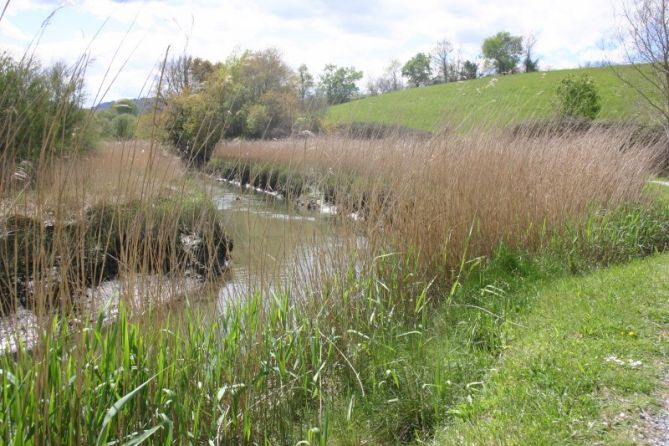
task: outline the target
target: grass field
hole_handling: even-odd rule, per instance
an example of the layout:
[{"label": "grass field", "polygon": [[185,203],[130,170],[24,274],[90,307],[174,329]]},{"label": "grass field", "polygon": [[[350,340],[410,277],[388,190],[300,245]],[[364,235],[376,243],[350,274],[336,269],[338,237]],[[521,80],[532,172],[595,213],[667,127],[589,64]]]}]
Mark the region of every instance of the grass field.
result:
[{"label": "grass field", "polygon": [[[492,77],[404,90],[367,98],[331,107],[326,116],[326,126],[352,122],[375,122],[395,124],[426,131],[434,131],[444,128],[464,127],[469,128],[480,128],[482,123],[495,123],[504,125],[532,118],[549,116],[554,112],[555,91],[560,81],[568,75],[577,74],[587,74],[594,78],[601,97],[602,109],[598,118],[609,120],[638,119],[646,122],[643,100],[637,93],[623,83],[611,68],[593,68],[552,71]],[[622,72],[633,79],[634,72],[626,67]]]}]

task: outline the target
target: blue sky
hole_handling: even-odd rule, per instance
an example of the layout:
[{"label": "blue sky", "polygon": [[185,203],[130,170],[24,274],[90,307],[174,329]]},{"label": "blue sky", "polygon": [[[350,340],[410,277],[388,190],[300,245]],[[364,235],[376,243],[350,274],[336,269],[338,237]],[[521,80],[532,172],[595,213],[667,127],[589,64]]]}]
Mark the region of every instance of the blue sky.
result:
[{"label": "blue sky", "polygon": [[[193,0],[183,1],[89,0],[50,1],[46,0],[12,0],[5,16],[0,23],[0,48],[19,56],[31,47],[44,63],[63,61],[72,63],[85,53],[92,57],[87,73],[88,101],[104,96],[104,100],[145,95],[155,78],[155,70],[169,45],[171,54],[189,53],[215,61],[223,60],[235,51],[273,46],[280,49],[288,63],[295,67],[304,62],[317,75],[326,63],[352,65],[365,72],[365,79],[380,75],[392,59],[406,60],[418,51],[429,52],[436,42],[445,38],[451,41],[464,58],[474,58],[479,56],[482,39],[502,29],[521,36],[533,32],[538,36],[536,50],[542,68],[568,68],[589,61],[616,58],[616,50],[602,50],[602,43],[612,38],[614,28],[616,0],[504,0],[374,0],[325,0],[311,1],[289,0]],[[44,20],[56,10],[49,24],[43,27]],[[42,28],[43,33],[38,45],[34,43]]]}]

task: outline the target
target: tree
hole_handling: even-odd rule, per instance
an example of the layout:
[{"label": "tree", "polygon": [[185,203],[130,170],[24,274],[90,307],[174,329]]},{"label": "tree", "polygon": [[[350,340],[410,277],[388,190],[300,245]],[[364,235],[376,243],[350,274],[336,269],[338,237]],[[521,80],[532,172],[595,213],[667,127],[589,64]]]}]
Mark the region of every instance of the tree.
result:
[{"label": "tree", "polygon": [[298,88],[296,75],[282,58],[280,53],[275,47],[257,51],[246,51],[239,55],[232,56],[220,68],[210,83],[218,88],[219,92],[212,95],[221,97],[220,104],[212,104],[211,107],[221,107],[225,117],[225,137],[246,136],[258,136],[255,125],[249,126],[248,114],[252,112],[258,116],[250,121],[260,122],[261,108],[253,108],[254,105],[264,105],[263,110],[269,114],[268,126],[261,132],[261,136],[272,136],[279,133],[283,134],[289,132],[299,105]]},{"label": "tree", "polygon": [[314,81],[313,76],[309,73],[308,68],[304,63],[298,69],[297,78],[298,88],[298,92],[300,99],[302,107],[304,108],[305,100],[311,93],[314,86]]},{"label": "tree", "polygon": [[397,91],[403,89],[404,87],[402,79],[402,66],[399,60],[395,59],[391,61],[386,70],[386,74],[389,79],[391,87],[391,91]]},{"label": "tree", "polygon": [[484,40],[482,47],[482,52],[488,63],[491,63],[497,73],[502,74],[512,73],[516,71],[523,50],[522,41],[522,37],[517,36],[513,36],[508,32],[502,31]]},{"label": "tree", "polygon": [[539,59],[537,58],[533,59],[533,53],[534,47],[537,41],[536,34],[531,33],[525,37],[523,45],[525,54],[523,62],[523,67],[525,72],[534,72],[538,71],[538,65]]},{"label": "tree", "polygon": [[594,80],[589,76],[583,75],[581,76],[569,76],[561,81],[556,91],[558,103],[558,112],[561,117],[570,117],[594,119],[601,109],[600,98]]},{"label": "tree", "polygon": [[412,84],[416,87],[429,84],[432,72],[430,64],[431,60],[428,54],[422,53],[418,53],[412,58],[406,62],[402,69],[402,75],[408,78],[411,84]]},{"label": "tree", "polygon": [[213,106],[209,102],[211,95],[186,95],[172,96],[167,106],[165,123],[167,140],[177,149],[179,154],[188,164],[203,165],[208,161],[216,144],[222,138],[224,123],[222,110]]},{"label": "tree", "polygon": [[130,99],[121,99],[114,102],[112,106],[112,110],[118,115],[123,114],[129,114],[137,116],[139,113],[139,108],[137,104],[134,100]]},{"label": "tree", "polygon": [[167,94],[170,95],[183,93],[185,91],[190,89],[191,85],[191,77],[190,73],[193,61],[192,57],[188,55],[182,55],[175,59],[173,59],[165,66],[164,79]]},{"label": "tree", "polygon": [[444,39],[444,40],[439,41],[433,49],[430,55],[435,68],[437,78],[442,82],[449,82],[450,62],[450,56],[453,51],[453,46],[448,40]]},{"label": "tree", "polygon": [[639,93],[657,115],[669,134],[669,0],[635,0],[630,7],[624,7],[624,24],[621,28],[619,34],[620,42],[625,54],[626,61],[632,68],[634,72],[633,76],[617,69],[616,72],[621,79]]},{"label": "tree", "polygon": [[215,70],[216,66],[207,60],[199,58],[194,58],[189,55],[185,54],[169,61],[165,68],[164,79],[165,89],[167,95],[175,95],[200,89],[204,83]]},{"label": "tree", "polygon": [[354,67],[338,67],[332,64],[325,65],[323,72],[320,77],[319,84],[319,90],[327,97],[328,104],[332,105],[346,102],[359,92],[356,82],[362,79],[363,75],[362,71],[356,71]]},{"label": "tree", "polygon": [[403,89],[404,87],[401,76],[401,63],[397,60],[392,60],[383,75],[375,79],[371,78],[368,80],[366,85],[368,93],[372,96],[389,92]]},{"label": "tree", "polygon": [[137,124],[137,118],[135,115],[128,113],[122,113],[114,117],[111,122],[112,132],[112,137],[119,139],[131,139],[134,135]]},{"label": "tree", "polygon": [[463,64],[461,72],[461,79],[469,80],[472,79],[476,79],[477,77],[478,65],[474,62],[467,60]]}]

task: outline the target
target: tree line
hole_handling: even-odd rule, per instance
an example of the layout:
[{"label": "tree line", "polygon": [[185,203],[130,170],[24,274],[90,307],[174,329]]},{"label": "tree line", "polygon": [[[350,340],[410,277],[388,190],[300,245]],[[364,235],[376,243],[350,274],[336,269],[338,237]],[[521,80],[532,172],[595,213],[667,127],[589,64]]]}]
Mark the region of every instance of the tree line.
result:
[{"label": "tree line", "polygon": [[398,60],[393,60],[379,78],[369,80],[367,87],[369,94],[374,95],[405,88],[404,79],[410,87],[416,87],[465,80],[470,80],[486,74],[511,74],[519,72],[534,72],[539,70],[539,59],[535,57],[534,50],[537,39],[536,34],[530,34],[525,37],[515,36],[506,31],[502,31],[485,39],[482,44],[481,55],[473,60],[462,58],[460,51],[455,51],[455,47],[447,38],[437,42],[430,52],[419,52],[403,64]]},{"label": "tree line", "polygon": [[[188,55],[181,55],[169,61],[164,69],[164,87],[161,92],[165,105],[166,131],[170,142],[192,161],[198,163],[206,161],[215,143],[222,138],[248,137],[253,138],[278,138],[306,130],[317,130],[320,117],[327,106],[344,103],[362,95],[358,84],[364,73],[352,66],[339,66],[328,63],[318,77],[314,76],[304,64],[293,71],[276,48],[234,54],[222,62],[213,62]],[[376,94],[405,88],[405,79],[411,87],[476,78],[480,74],[479,66],[500,73],[517,72],[522,53],[525,52],[524,71],[537,71],[538,59],[533,59],[532,51],[536,38],[524,39],[506,32],[500,32],[484,41],[482,46],[483,62],[466,60],[453,55],[453,45],[447,40],[439,41],[431,53],[418,53],[403,65],[397,60],[392,61],[383,75],[368,85],[368,93]],[[116,129],[129,118],[110,112],[117,125],[112,127]]]}]

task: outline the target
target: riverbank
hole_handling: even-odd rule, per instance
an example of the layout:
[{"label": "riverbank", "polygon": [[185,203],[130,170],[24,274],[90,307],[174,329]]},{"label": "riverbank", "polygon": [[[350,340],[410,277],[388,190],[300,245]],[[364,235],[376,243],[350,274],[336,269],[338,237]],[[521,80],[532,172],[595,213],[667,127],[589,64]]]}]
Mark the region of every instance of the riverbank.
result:
[{"label": "riverbank", "polygon": [[609,268],[584,276],[554,280],[528,292],[529,310],[508,327],[500,358],[480,384],[471,389],[471,399],[453,407],[446,423],[437,432],[434,445],[489,444],[638,444],[661,445],[666,432],[657,431],[652,420],[667,418],[669,407],[665,406],[666,375],[669,370],[669,257],[665,254],[625,265]]},{"label": "riverbank", "polygon": [[[342,217],[322,221],[269,208],[255,208],[234,190],[212,200],[226,229],[271,234],[277,249],[231,233],[267,287],[242,286],[237,299],[227,300],[224,310],[189,304],[196,299],[220,303],[221,290],[186,292],[179,310],[137,316],[122,302],[117,319],[106,325],[102,318],[73,329],[67,315],[53,314],[34,350],[0,358],[3,405],[0,436],[4,442],[38,440],[42,443],[171,442],[255,443],[376,444],[428,442],[453,419],[453,412],[479,394],[506,351],[510,334],[533,307],[532,290],[553,281],[663,251],[669,246],[669,212],[648,194],[646,181],[654,171],[648,150],[611,151],[619,136],[614,132],[534,139],[483,134],[463,140],[362,141],[318,139],[310,146],[295,141],[240,143],[224,148],[275,170],[288,166],[325,184],[329,182],[355,199],[342,204],[363,206],[365,218],[357,222]],[[289,252],[291,271],[277,280],[270,270]],[[307,242],[288,249],[290,234]],[[291,208],[291,199],[279,203]],[[319,229],[328,236],[317,239]]]},{"label": "riverbank", "polygon": [[114,318],[122,300],[128,309],[141,313],[150,307],[179,299],[185,292],[200,288],[203,283],[216,281],[228,269],[233,243],[221,224],[218,212],[207,195],[187,176],[178,159],[145,142],[108,143],[97,152],[67,159],[45,162],[26,172],[20,184],[2,181],[0,227],[0,350],[14,352],[17,348],[32,349],[40,332],[55,313],[70,319],[74,325],[83,325],[101,316],[107,323]]},{"label": "riverbank", "polygon": [[[668,243],[666,229],[658,225],[660,214],[642,209],[621,209],[615,218],[594,217],[588,230],[553,245],[553,250],[535,257],[501,247],[491,258],[464,266],[451,294],[441,297],[436,288],[416,275],[412,261],[393,254],[377,259],[370,268],[331,278],[310,294],[311,300],[295,299],[290,290],[277,290],[271,295],[255,294],[219,316],[194,311],[181,313],[182,324],[163,319],[130,322],[122,308],[118,319],[105,328],[100,322],[75,333],[65,321],[55,321],[43,336],[40,364],[24,353],[2,359],[2,400],[7,402],[0,435],[5,440],[34,436],[53,440],[67,438],[88,442],[150,438],[152,443],[192,438],[224,443],[249,443],[260,437],[278,442],[343,443],[388,443],[426,441],[476,406],[485,389],[496,387],[500,375],[506,377],[507,353],[533,339],[531,326],[541,326],[547,337],[536,338],[560,351],[551,327],[573,314],[566,332],[596,313],[597,319],[579,327],[574,343],[590,346],[603,326],[616,343],[605,349],[588,347],[592,355],[614,357],[625,364],[605,360],[598,370],[626,370],[629,360],[650,364],[651,357],[624,353],[629,343],[640,340],[638,353],[649,353],[656,327],[641,313],[626,316],[626,311],[637,307],[648,312],[662,295],[650,293],[659,283],[642,274],[644,262],[594,275],[601,278],[564,278],[574,273],[573,265],[579,265],[578,275],[598,265],[640,256]],[[610,309],[618,319],[609,319],[589,293],[570,294],[579,283],[599,283],[598,290],[623,270],[620,280],[636,279],[621,288],[621,300],[636,283],[646,283],[647,297],[640,301],[619,300]],[[591,389],[594,378],[572,363],[571,382],[577,391],[565,400],[562,393],[548,395],[551,404],[580,404],[579,388]],[[571,285],[560,291],[566,300],[563,311],[549,290],[564,280]],[[643,390],[649,390],[660,369],[644,368]],[[565,425],[561,413],[545,417],[546,423]],[[40,379],[42,366],[58,372],[48,381]],[[568,373],[547,363],[545,373]],[[606,247],[608,241],[609,251],[591,250],[593,241]],[[584,425],[600,416],[599,411],[590,411]],[[658,271],[665,266],[666,256],[659,261],[651,270]],[[52,398],[36,400],[35,395],[46,390]],[[622,229],[633,235],[623,240],[615,236]],[[665,317],[658,309],[651,320],[659,322]],[[517,373],[525,374],[534,369],[519,366]],[[568,431],[556,429],[556,438],[562,438]],[[552,379],[542,380],[538,374],[539,382],[551,387]],[[541,310],[551,302],[554,313]],[[621,386],[631,382],[618,374]]]}]

